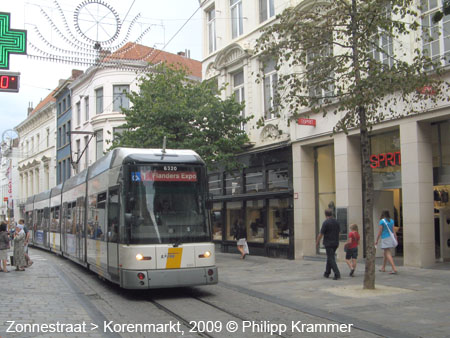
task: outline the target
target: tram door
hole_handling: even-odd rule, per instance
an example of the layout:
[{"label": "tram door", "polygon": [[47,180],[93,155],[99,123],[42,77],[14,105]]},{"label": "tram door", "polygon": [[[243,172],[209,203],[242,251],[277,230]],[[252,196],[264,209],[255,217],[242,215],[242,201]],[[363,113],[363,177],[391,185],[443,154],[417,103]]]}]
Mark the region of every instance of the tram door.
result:
[{"label": "tram door", "polygon": [[114,281],[119,279],[118,258],[119,229],[119,192],[118,187],[114,187],[109,189],[108,200],[108,204],[107,235],[108,267],[108,272]]}]

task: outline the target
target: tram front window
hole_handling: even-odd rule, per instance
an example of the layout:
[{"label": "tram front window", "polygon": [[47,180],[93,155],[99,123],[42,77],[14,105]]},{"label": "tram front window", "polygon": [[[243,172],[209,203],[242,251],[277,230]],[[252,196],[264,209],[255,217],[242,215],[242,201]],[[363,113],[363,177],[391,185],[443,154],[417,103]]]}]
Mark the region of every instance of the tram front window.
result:
[{"label": "tram front window", "polygon": [[129,190],[126,197],[126,224],[130,230],[128,234],[130,244],[141,244],[170,243],[177,244],[210,240],[210,233],[206,216],[204,198],[206,194],[201,183],[202,168],[193,166],[136,166],[130,170]]}]

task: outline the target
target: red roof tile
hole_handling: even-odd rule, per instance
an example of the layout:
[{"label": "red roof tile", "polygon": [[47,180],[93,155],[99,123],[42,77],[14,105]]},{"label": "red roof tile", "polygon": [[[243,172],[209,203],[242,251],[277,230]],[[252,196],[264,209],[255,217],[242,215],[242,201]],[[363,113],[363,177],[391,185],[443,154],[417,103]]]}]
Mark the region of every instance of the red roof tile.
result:
[{"label": "red roof tile", "polygon": [[33,109],[29,115],[31,115],[38,111],[51,102],[55,102],[56,100],[53,96],[53,95],[57,90],[59,88],[55,88],[47,97],[40,101],[40,103]]},{"label": "red roof tile", "polygon": [[175,54],[170,53],[160,50],[138,44],[131,42],[129,42],[110,55],[105,57],[106,60],[110,59],[121,60],[142,60],[154,64],[161,62],[166,62],[169,64],[175,65],[180,64],[186,67],[188,72],[192,75],[201,78],[202,65],[199,61]]}]

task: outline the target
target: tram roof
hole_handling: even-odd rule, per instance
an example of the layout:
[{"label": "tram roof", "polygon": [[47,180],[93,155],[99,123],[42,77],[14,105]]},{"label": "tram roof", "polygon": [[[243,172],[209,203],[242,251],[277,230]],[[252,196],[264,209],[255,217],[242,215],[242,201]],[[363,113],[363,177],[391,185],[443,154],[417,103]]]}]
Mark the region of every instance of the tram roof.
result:
[{"label": "tram roof", "polygon": [[127,163],[141,162],[146,163],[191,163],[204,164],[204,162],[196,152],[192,150],[182,150],[166,149],[164,154],[162,154],[162,149],[129,148],[114,148],[112,151],[105,155],[97,161],[89,168],[88,179],[90,179],[100,174],[105,171],[117,166]]},{"label": "tram roof", "polygon": [[204,162],[201,158],[196,152],[192,150],[180,149],[166,149],[164,154],[162,153],[162,149],[151,149],[129,148],[119,148],[120,150],[114,160],[116,166],[123,163],[144,162],[167,163],[191,163],[204,164]]},{"label": "tram roof", "polygon": [[61,194],[62,190],[62,183],[59,184],[51,189],[51,195],[52,197],[57,195],[60,194]]},{"label": "tram roof", "polygon": [[64,182],[62,190],[63,192],[67,191],[72,188],[84,183],[86,183],[87,171],[87,169],[83,170],[83,171],[76,175],[71,177]]},{"label": "tram roof", "polygon": [[38,202],[50,198],[50,196],[51,190],[47,190],[47,191],[42,192],[36,195],[35,194],[34,202]]}]

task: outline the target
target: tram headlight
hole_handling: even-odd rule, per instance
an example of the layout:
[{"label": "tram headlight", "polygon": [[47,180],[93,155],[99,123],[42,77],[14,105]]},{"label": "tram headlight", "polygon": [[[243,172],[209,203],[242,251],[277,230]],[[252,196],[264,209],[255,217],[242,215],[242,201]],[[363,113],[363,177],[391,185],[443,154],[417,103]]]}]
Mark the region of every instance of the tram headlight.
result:
[{"label": "tram headlight", "polygon": [[209,251],[208,251],[204,252],[205,253],[199,255],[199,258],[209,258],[211,256],[211,252]]},{"label": "tram headlight", "polygon": [[136,256],[136,259],[139,261],[143,260],[144,256],[141,254],[139,252]]}]

